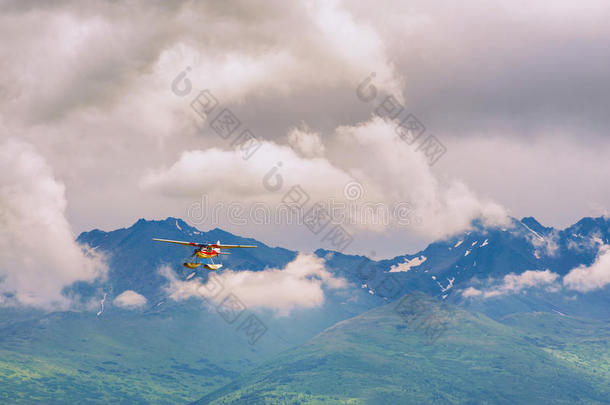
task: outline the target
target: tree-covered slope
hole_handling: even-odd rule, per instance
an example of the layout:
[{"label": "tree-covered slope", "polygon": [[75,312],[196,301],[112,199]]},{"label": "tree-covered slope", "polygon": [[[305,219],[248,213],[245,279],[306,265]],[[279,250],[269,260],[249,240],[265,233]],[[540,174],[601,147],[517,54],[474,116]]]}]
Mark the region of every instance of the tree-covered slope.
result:
[{"label": "tree-covered slope", "polygon": [[[406,296],[411,302],[406,315],[400,311],[402,301],[377,308],[331,327],[301,347],[287,351],[271,362],[251,371],[225,387],[201,399],[198,404],[474,404],[605,404],[610,396],[610,326],[602,321],[585,320],[547,313],[514,315],[503,324],[478,313],[470,313],[451,306],[443,306],[425,295]],[[446,328],[437,340],[431,340],[426,330],[426,317],[431,322],[446,322]]]}]

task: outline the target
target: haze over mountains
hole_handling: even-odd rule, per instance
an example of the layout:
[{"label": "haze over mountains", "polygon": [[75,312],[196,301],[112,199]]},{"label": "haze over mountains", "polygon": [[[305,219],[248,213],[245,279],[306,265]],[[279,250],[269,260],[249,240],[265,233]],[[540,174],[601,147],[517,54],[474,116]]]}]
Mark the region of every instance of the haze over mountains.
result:
[{"label": "haze over mountains", "polygon": [[610,370],[608,366],[608,324],[600,321],[589,321],[547,313],[514,314],[499,323],[479,313],[471,313],[454,307],[438,308],[439,302],[415,293],[419,302],[438,310],[450,320],[448,327],[441,338],[432,344],[424,335],[404,324],[404,320],[396,316],[394,304],[381,306],[329,328],[304,345],[281,354],[269,362],[239,377],[236,381],[202,398],[197,404],[305,403],[336,404],[348,403],[385,404],[528,404],[535,403],[572,404],[576,403],[599,404],[608,403]]},{"label": "haze over mountains", "polygon": [[[513,219],[510,228],[483,228],[477,226],[471,231],[430,244],[425,250],[378,261],[362,256],[351,255],[320,249],[313,254],[325,260],[325,266],[335,275],[346,279],[354,287],[385,302],[410,291],[421,291],[449,302],[473,305],[481,301],[519,300],[522,310],[556,310],[568,314],[610,318],[610,311],[606,305],[583,306],[582,301],[602,299],[607,291],[603,284],[603,275],[592,273],[587,285],[585,273],[578,280],[572,275],[566,278],[569,273],[580,266],[589,267],[605,255],[605,247],[610,241],[610,220],[604,217],[583,219],[568,228],[561,230],[545,227],[531,217],[520,220]],[[234,251],[224,259],[227,268],[236,271],[260,271],[266,268],[282,268],[297,258],[298,252],[276,247],[270,247],[259,241],[234,235],[219,229],[201,231],[176,218],[168,218],[163,221],[138,221],[130,228],[107,232],[95,230],[81,234],[77,241],[104,252],[110,252],[109,272],[107,286],[117,295],[126,290],[134,290],[152,302],[167,295],[164,288],[169,280],[157,270],[163,265],[170,265],[180,274],[186,272],[179,265],[190,253],[190,249],[151,243],[150,238],[160,235],[177,240],[220,241],[227,243],[257,244],[260,248],[249,251]]]},{"label": "haze over mountains", "polygon": [[[505,0],[443,1],[420,0],[375,2],[339,0],[193,1],[102,0],[94,2],[2,0],[0,8],[0,405],[7,404],[493,404],[610,404],[610,163],[610,57],[610,0],[511,2]],[[152,238],[253,245],[259,248],[230,251],[193,270],[193,248],[156,242]]]},{"label": "haze over mountains", "polygon": [[[71,285],[64,293],[74,301],[74,310],[50,313],[25,308],[5,308],[0,311],[1,333],[0,389],[2,400],[26,404],[32,397],[46,403],[63,403],[75,400],[103,403],[125,400],[131,403],[185,403],[203,398],[200,403],[481,403],[527,403],[528,398],[538,398],[540,403],[607,403],[610,356],[610,291],[604,266],[605,246],[610,243],[610,219],[588,217],[561,231],[543,226],[533,218],[515,219],[505,228],[485,228],[475,224],[471,231],[433,243],[423,250],[380,261],[321,249],[310,255],[268,245],[217,229],[203,232],[174,217],[159,221],[140,220],[128,228],[107,232],[95,230],[81,234],[77,241],[105,255],[109,269],[106,279]],[[236,251],[222,259],[226,267],[216,274],[202,272],[190,279],[180,264],[190,253],[189,248],[153,243],[151,237],[259,245],[257,249]],[[429,326],[421,326],[421,319],[442,325],[442,331],[430,339]],[[399,308],[407,298],[416,314],[406,318]],[[525,378],[532,382],[530,392],[517,392]],[[229,312],[226,307],[229,298],[234,304]]]}]

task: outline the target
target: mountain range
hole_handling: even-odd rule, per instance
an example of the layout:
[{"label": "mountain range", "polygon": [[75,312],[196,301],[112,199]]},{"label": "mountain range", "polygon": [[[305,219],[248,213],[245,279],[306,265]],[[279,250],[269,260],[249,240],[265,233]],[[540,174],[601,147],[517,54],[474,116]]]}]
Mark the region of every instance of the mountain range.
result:
[{"label": "mountain range", "polygon": [[[22,403],[245,403],[608,403],[610,374],[610,286],[589,290],[571,288],[565,281],[571,270],[596,263],[602,247],[610,243],[610,219],[584,218],[563,231],[543,226],[533,218],[514,219],[504,228],[494,228],[475,223],[470,231],[434,242],[421,251],[383,260],[325,250],[315,251],[333,277],[347,280],[343,288],[324,288],[324,300],[319,306],[295,308],[286,315],[267,309],[246,306],[240,319],[233,322],[214,302],[199,298],[173,299],[168,288],[168,269],[176,280],[185,280],[190,274],[180,265],[191,252],[185,248],[151,242],[152,237],[258,245],[258,249],[236,250],[224,262],[234,272],[259,272],[286,268],[300,253],[216,229],[201,231],[176,218],[154,221],[141,219],[128,228],[105,232],[97,229],[80,234],[76,241],[106,255],[109,270],[106,278],[92,283],[76,283],[65,290],[79,302],[72,311],[52,312],[23,308],[0,309],[0,398],[3,402]],[[134,307],[117,305],[116,297],[130,290],[145,298],[145,304]],[[258,319],[266,332],[253,343],[243,319]],[[194,280],[204,285],[211,281],[207,273],[199,272]]]}]

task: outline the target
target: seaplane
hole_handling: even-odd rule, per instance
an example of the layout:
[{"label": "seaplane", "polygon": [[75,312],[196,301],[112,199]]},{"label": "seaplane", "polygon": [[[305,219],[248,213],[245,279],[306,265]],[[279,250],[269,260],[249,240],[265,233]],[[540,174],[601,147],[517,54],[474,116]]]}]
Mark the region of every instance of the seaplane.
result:
[{"label": "seaplane", "polygon": [[[252,248],[258,247],[254,245],[232,245],[222,244],[218,241],[212,244],[169,240],[165,239],[153,238],[154,241],[177,244],[187,246],[196,247],[189,259],[185,262],[183,264],[186,268],[195,269],[202,265],[208,270],[213,271],[220,269],[223,265],[219,263],[214,263],[213,258],[221,255],[222,254],[229,254],[231,253],[221,251],[221,249]],[[210,260],[210,263],[204,263],[197,259],[203,259]]]}]

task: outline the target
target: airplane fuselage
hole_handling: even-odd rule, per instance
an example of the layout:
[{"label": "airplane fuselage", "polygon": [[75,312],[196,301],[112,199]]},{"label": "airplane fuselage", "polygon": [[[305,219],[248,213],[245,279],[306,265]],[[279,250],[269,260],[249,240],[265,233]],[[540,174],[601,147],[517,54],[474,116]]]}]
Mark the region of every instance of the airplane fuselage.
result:
[{"label": "airplane fuselage", "polygon": [[211,263],[201,263],[191,258],[182,264],[189,269],[195,269],[202,265],[207,269],[213,271],[220,269],[223,265],[219,263],[214,263],[213,258],[218,256],[221,254],[228,254],[230,253],[225,251],[221,252],[221,249],[252,248],[258,247],[254,245],[235,245],[221,244],[220,241],[214,244],[199,243],[186,241],[182,241],[154,238],[152,239],[155,241],[170,243],[186,246],[194,247],[193,256],[202,259],[210,259]]},{"label": "airplane fuselage", "polygon": [[199,258],[207,259],[212,258],[217,256],[220,254],[220,250],[212,248],[213,249],[203,249],[199,250],[194,254]]}]

